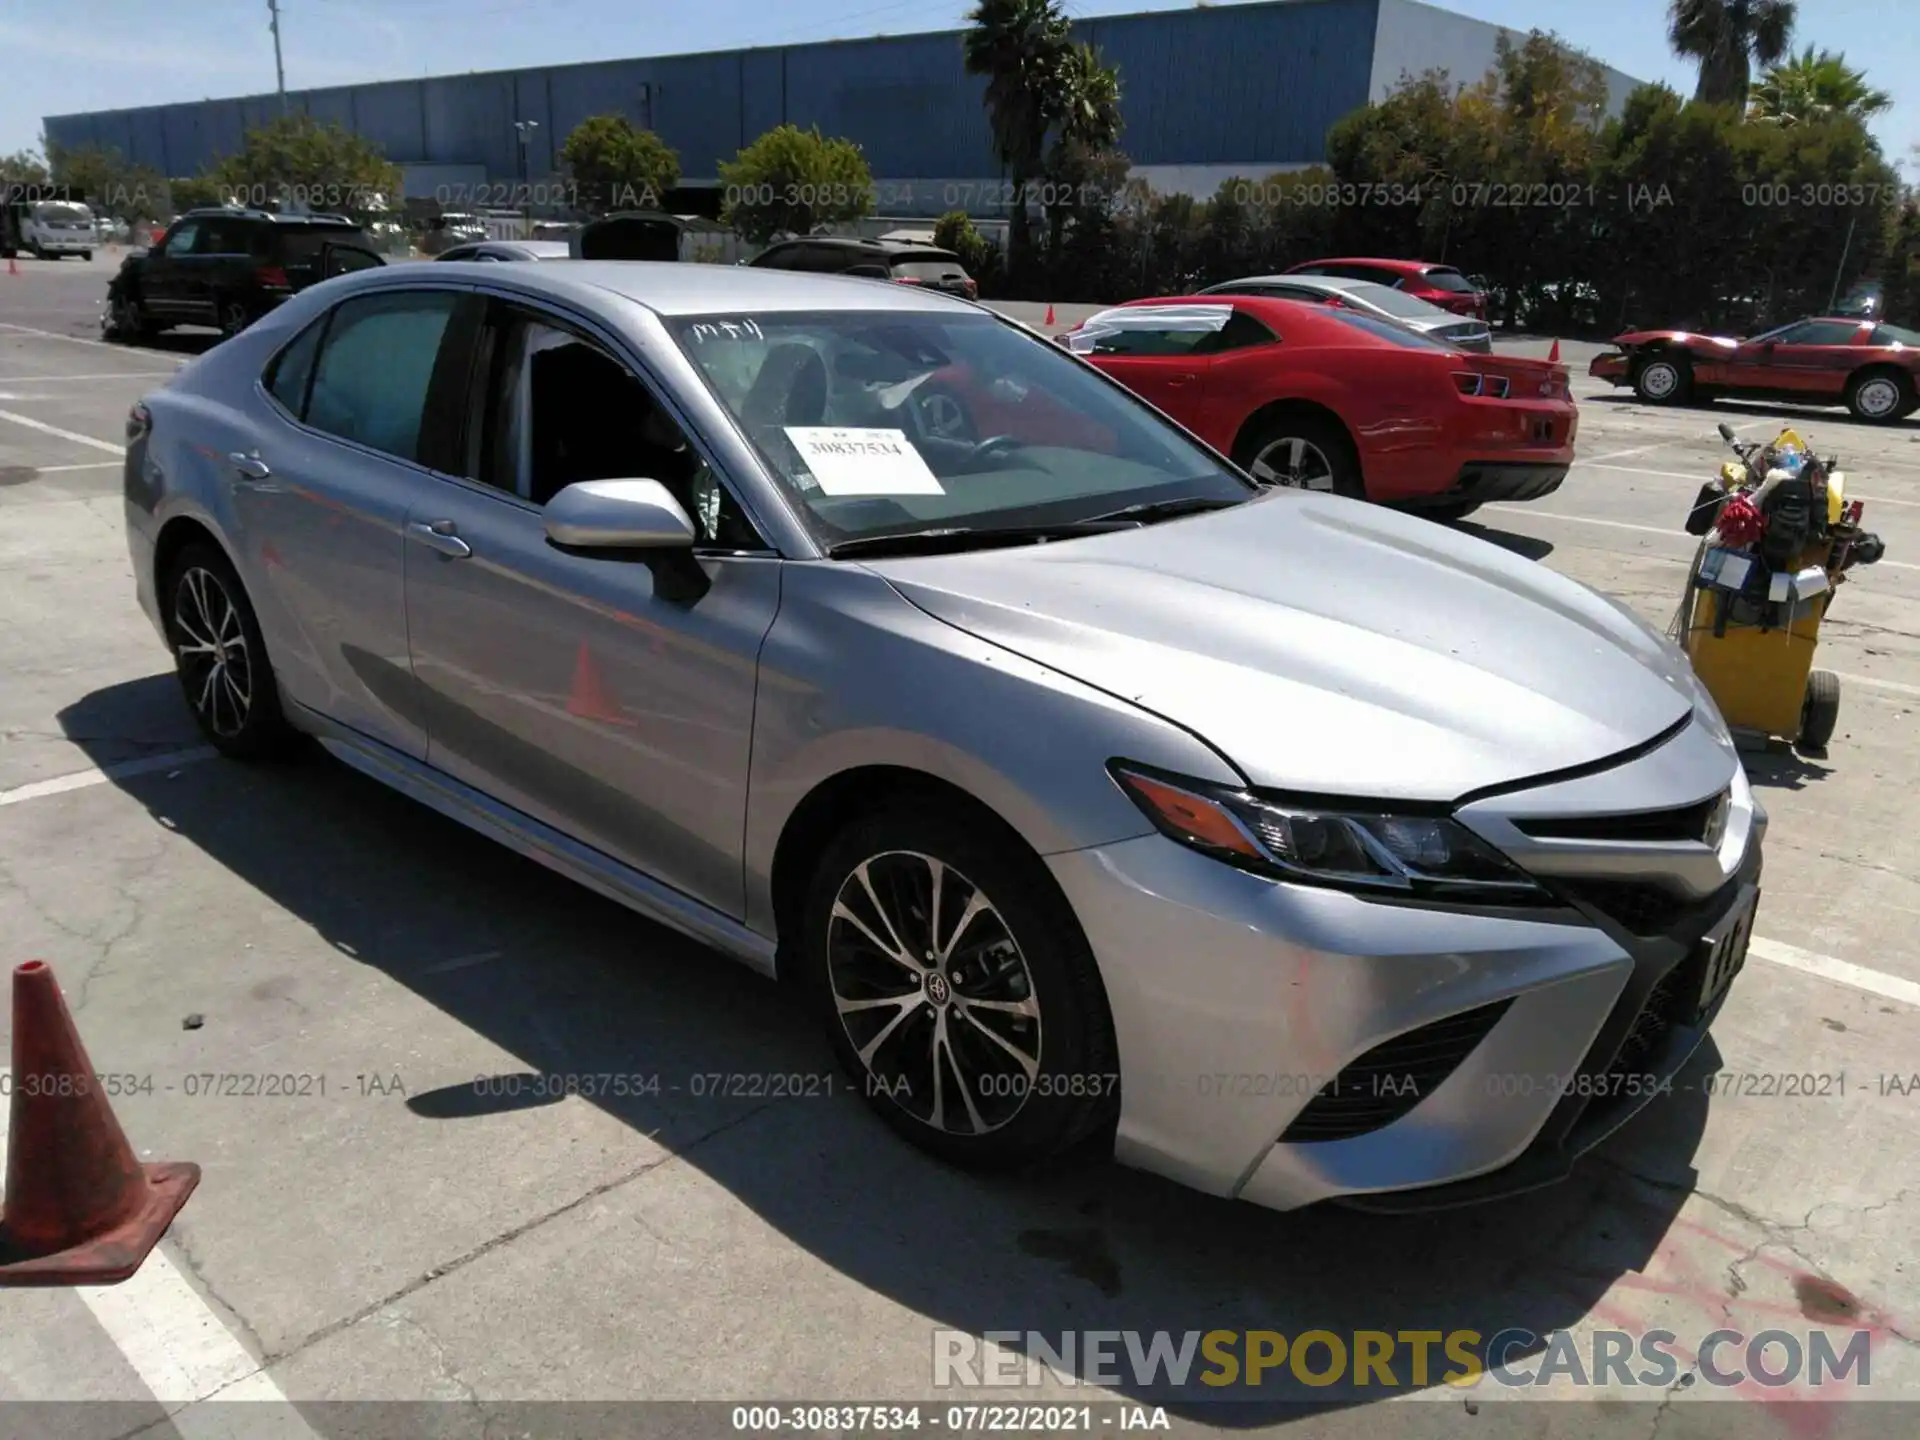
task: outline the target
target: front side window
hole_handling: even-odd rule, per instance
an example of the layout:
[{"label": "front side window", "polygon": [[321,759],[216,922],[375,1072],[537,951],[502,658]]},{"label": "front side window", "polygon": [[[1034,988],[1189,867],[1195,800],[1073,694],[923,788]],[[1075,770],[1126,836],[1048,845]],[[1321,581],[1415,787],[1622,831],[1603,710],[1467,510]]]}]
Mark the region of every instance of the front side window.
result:
[{"label": "front side window", "polygon": [[163,253],[170,257],[184,256],[192,250],[200,233],[200,223],[196,221],[187,221],[176,227],[166,236],[163,247]]},{"label": "front side window", "polygon": [[1069,347],[1077,353],[1119,357],[1165,357],[1205,353],[1202,347],[1218,338],[1234,318],[1235,310],[1230,304],[1200,304],[1184,306],[1123,307],[1096,314],[1068,336]]},{"label": "front side window", "polygon": [[1861,326],[1856,322],[1808,320],[1796,322],[1759,338],[1780,345],[1819,346],[1851,345],[1860,332]]},{"label": "front side window", "polygon": [[1131,394],[1054,346],[990,315],[850,310],[762,315],[720,314],[670,320],[675,338],[720,403],[826,544],[952,524],[986,528],[1088,519],[1134,503],[1245,500],[1252,490],[1214,456]]},{"label": "front side window", "polygon": [[416,461],[429,390],[442,341],[459,299],[454,292],[425,291],[384,293],[345,301],[336,310],[315,370],[305,417],[311,427],[403,460]]}]

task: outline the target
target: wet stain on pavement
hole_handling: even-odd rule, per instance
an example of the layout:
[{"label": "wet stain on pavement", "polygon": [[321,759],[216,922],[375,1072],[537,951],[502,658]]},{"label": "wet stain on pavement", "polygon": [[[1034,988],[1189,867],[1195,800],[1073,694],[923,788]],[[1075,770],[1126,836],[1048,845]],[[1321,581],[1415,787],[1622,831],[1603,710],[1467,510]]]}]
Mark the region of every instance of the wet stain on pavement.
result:
[{"label": "wet stain on pavement", "polygon": [[1019,1247],[1027,1255],[1061,1264],[1069,1274],[1094,1286],[1110,1299],[1119,1296],[1123,1289],[1119,1262],[1112,1253],[1105,1233],[1099,1229],[1061,1230],[1029,1229],[1018,1236]]},{"label": "wet stain on pavement", "polygon": [[1803,1274],[1795,1278],[1793,1288],[1803,1317],[1819,1323],[1837,1323],[1854,1319],[1861,1313],[1861,1302],[1843,1287],[1832,1281],[1816,1276]]},{"label": "wet stain on pavement", "polygon": [[1848,1027],[1843,1022],[1830,1018],[1822,1017],[1822,1024],[1829,1029],[1836,1032],[1845,1033]]}]

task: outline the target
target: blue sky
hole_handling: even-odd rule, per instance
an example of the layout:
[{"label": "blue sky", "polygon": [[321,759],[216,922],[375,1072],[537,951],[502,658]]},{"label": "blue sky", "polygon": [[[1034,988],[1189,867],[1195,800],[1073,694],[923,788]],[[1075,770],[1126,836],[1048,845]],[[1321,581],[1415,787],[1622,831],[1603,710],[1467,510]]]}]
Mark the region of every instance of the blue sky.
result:
[{"label": "blue sky", "polygon": [[[968,7],[966,0],[793,0],[770,10],[762,0],[707,0],[685,8],[611,0],[284,0],[282,28],[289,88],[573,61],[954,28]],[[64,0],[58,4],[0,0],[0,74],[0,154],[37,145],[42,116],[273,90],[273,53],[265,0]],[[1693,72],[1669,54],[1664,41],[1665,0],[1452,0],[1449,9],[1520,29],[1551,28],[1626,73],[1690,88]],[[1875,128],[1891,160],[1904,161],[1920,136],[1920,25],[1890,26],[1887,18],[1912,0],[1802,0],[1799,40],[1843,51],[1898,102]],[[1067,0],[1070,14],[1085,16],[1174,7],[1138,0]]]}]

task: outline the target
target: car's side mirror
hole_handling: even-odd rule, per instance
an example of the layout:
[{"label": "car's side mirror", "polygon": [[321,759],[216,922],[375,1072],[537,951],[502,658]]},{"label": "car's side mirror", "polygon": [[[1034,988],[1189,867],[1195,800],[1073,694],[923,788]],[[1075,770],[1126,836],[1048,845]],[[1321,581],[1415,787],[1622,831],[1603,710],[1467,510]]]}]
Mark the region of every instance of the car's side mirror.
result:
[{"label": "car's side mirror", "polygon": [[684,550],[693,547],[698,533],[683,507],[663,484],[653,479],[609,479],[578,482],[561,489],[544,507],[546,531],[553,543],[574,548],[636,550]]},{"label": "car's side mirror", "polygon": [[1717,427],[1722,439],[1730,444],[1736,442],[1736,434],[1730,425],[1723,421]]}]

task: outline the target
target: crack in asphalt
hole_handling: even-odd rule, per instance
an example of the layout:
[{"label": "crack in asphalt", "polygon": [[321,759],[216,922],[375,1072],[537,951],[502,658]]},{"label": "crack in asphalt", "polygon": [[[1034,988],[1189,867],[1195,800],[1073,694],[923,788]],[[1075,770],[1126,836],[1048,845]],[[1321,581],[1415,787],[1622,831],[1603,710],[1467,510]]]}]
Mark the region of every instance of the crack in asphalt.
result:
[{"label": "crack in asphalt", "polygon": [[261,1338],[237,1307],[225,1297],[207,1274],[200,1259],[194,1252],[190,1241],[177,1224],[167,1237],[180,1262],[230,1321],[228,1328],[239,1330],[246,1349],[254,1356],[265,1354],[265,1347]]}]

